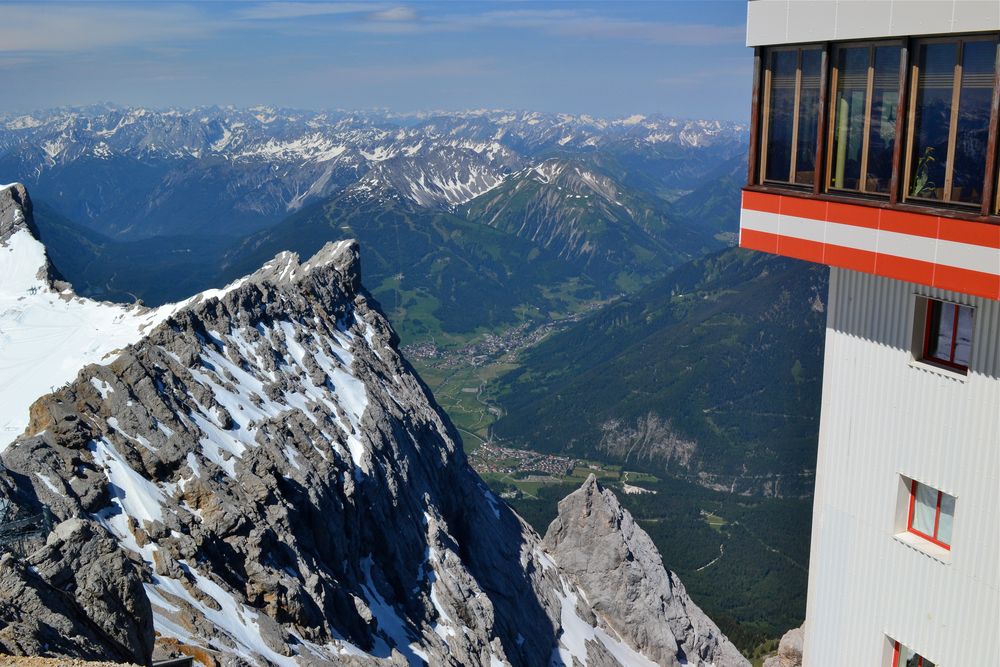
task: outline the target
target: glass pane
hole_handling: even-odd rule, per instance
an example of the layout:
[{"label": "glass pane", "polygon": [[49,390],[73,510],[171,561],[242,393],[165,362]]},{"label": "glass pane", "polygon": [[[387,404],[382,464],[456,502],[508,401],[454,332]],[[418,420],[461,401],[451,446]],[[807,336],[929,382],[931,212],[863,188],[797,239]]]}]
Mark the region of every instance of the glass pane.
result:
[{"label": "glass pane", "polygon": [[870,48],[866,47],[842,48],[838,53],[837,61],[837,86],[834,111],[834,130],[832,174],[831,187],[840,189],[861,190],[861,169],[867,86]]},{"label": "glass pane", "polygon": [[938,491],[928,486],[918,483],[916,491],[916,498],[913,510],[913,517],[911,527],[915,530],[928,536],[933,536],[935,523],[937,503]]},{"label": "glass pane", "polygon": [[910,649],[904,646],[900,646],[900,650],[899,663],[900,667],[904,666],[907,667],[919,667],[920,656]]},{"label": "glass pane", "polygon": [[795,183],[812,184],[815,178],[815,156],[817,144],[820,89],[820,76],[822,52],[816,49],[802,51],[801,91],[799,104]]},{"label": "glass pane", "polygon": [[920,47],[918,59],[919,70],[914,111],[915,116],[910,178],[908,193],[911,197],[943,199],[945,168],[951,113],[951,103],[957,52],[957,42],[925,44]]},{"label": "glass pane", "polygon": [[991,41],[966,42],[963,48],[962,73],[954,163],[952,191],[952,200],[970,203],[981,203],[984,177],[993,86],[996,45]]},{"label": "glass pane", "polygon": [[869,147],[865,192],[889,193],[892,171],[892,158],[896,134],[897,114],[899,103],[899,85],[900,47],[893,46],[875,48],[874,76],[871,109],[871,122],[869,134]]},{"label": "glass pane", "polygon": [[938,530],[937,539],[945,544],[950,545],[952,537],[952,529],[955,506],[955,497],[942,493],[941,500],[941,512],[938,521]]},{"label": "glass pane", "polygon": [[973,330],[973,312],[972,308],[964,306],[958,306],[958,319],[953,363],[968,367],[969,363],[971,348],[971,341]]},{"label": "glass pane", "polygon": [[769,180],[790,181],[791,152],[797,60],[797,51],[774,51],[771,56],[771,77],[770,108],[768,118],[765,179]]},{"label": "glass pane", "polygon": [[954,321],[954,304],[937,301],[930,301],[931,312],[930,317],[929,337],[927,347],[927,356],[947,361],[951,360],[951,350]]}]

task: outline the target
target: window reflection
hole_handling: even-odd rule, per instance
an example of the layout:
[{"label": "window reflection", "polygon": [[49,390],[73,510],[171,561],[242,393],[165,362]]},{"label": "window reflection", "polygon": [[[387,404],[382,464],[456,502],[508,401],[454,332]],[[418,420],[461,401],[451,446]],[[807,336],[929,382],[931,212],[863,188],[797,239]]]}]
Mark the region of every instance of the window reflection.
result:
[{"label": "window reflection", "polygon": [[897,45],[840,47],[837,52],[835,74],[836,90],[832,105],[831,148],[829,159],[829,187],[833,189],[884,194],[888,194],[892,175],[892,165],[899,98],[899,72],[901,48]]},{"label": "window reflection", "polygon": [[804,50],[801,55],[801,79],[797,128],[797,140],[794,182],[801,184],[813,184],[815,177],[815,157],[817,145],[821,66],[822,54],[820,50]]},{"label": "window reflection", "polygon": [[896,137],[897,115],[899,103],[899,75],[901,52],[898,46],[875,47],[873,74],[873,91],[871,104],[868,154],[865,187],[866,192],[888,193],[890,188],[894,145]]},{"label": "window reflection", "polygon": [[784,49],[771,51],[768,75],[769,82],[765,102],[765,149],[762,171],[765,181],[810,185],[814,182],[816,173],[815,156],[817,144],[822,52],[819,48],[804,49]]},{"label": "window reflection", "polygon": [[961,65],[961,86],[957,119],[957,127],[952,180],[952,200],[980,204],[982,196],[994,78],[995,47],[993,42],[977,41],[964,43]]},{"label": "window reflection", "polygon": [[914,126],[912,130],[908,197],[971,204],[981,204],[986,162],[996,48],[994,40],[959,41],[924,43],[919,48],[917,63],[917,84],[914,97]]},{"label": "window reflection", "polygon": [[945,171],[950,123],[954,69],[958,47],[953,43],[933,43],[923,45],[919,48],[917,85],[915,93],[913,139],[909,196],[929,199],[943,199]]},{"label": "window reflection", "polygon": [[912,522],[912,528],[926,535],[935,536],[935,520],[937,511],[938,491],[928,486],[917,483],[916,488]]},{"label": "window reflection", "polygon": [[968,367],[971,355],[973,328],[973,309],[968,306],[934,300],[929,300],[928,320],[926,326],[924,358],[965,371]]},{"label": "window reflection", "polygon": [[838,53],[837,72],[837,90],[834,106],[834,139],[832,149],[833,162],[831,186],[840,189],[860,190],[868,79],[869,59],[869,47],[841,48]]},{"label": "window reflection", "polygon": [[797,51],[773,51],[771,66],[771,82],[767,136],[766,180],[790,181],[791,151],[793,135],[793,119],[796,89]]}]

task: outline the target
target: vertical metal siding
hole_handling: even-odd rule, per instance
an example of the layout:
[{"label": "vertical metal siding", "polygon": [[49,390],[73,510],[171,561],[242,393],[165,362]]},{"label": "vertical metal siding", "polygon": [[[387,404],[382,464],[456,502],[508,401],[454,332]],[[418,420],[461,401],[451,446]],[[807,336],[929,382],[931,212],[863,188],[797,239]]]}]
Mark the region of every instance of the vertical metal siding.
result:
[{"label": "vertical metal siding", "polygon": [[[883,664],[886,634],[906,644],[943,667],[1000,666],[1000,302],[835,268],[831,270],[822,409],[807,610],[805,667]],[[916,294],[963,303],[976,307],[971,367],[968,376],[960,379],[913,360],[911,349]],[[957,496],[952,547],[944,562],[895,538],[901,474]]]},{"label": "vertical metal siding", "polygon": [[747,4],[747,46],[758,46],[825,41],[868,39],[901,36],[974,32],[1000,29],[1000,7],[995,0],[871,0],[864,2],[857,0],[826,0],[807,2],[800,0],[752,0]]}]

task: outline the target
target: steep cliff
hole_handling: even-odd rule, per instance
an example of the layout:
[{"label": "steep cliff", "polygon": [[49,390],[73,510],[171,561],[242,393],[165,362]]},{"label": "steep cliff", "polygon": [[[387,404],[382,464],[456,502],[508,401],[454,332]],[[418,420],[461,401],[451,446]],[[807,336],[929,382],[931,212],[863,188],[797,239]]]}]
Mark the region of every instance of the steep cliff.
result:
[{"label": "steep cliff", "polygon": [[561,571],[583,594],[596,615],[597,625],[619,636],[661,665],[712,664],[719,666],[748,664],[712,621],[693,603],[677,576],[664,568],[661,558],[650,537],[639,527],[610,490],[603,488],[592,474],[584,485],[559,503],[559,514],[547,530],[543,543],[544,548],[558,563]]},{"label": "steep cliff", "polygon": [[[650,608],[647,618],[668,621],[678,652],[630,631],[630,615],[615,617],[576,564],[607,555],[586,544],[553,543],[551,556],[531,528],[492,495],[466,462],[455,430],[396,348],[396,336],[360,284],[359,249],[353,242],[329,244],[306,262],[287,252],[229,287],[154,311],[86,302],[52,280],[42,246],[32,236],[26,196],[4,209],[12,222],[0,245],[21,275],[36,261],[33,280],[3,281],[0,320],[21,342],[36,334],[9,315],[26,301],[58,309],[56,319],[116,307],[124,334],[114,339],[114,326],[91,342],[86,355],[60,355],[59,371],[45,370],[56,390],[20,397],[30,404],[24,431],[0,450],[0,496],[14,503],[16,517],[50,512],[52,527],[0,559],[0,651],[150,661],[152,654],[187,653],[207,664],[647,665],[697,664],[744,665],[743,659],[689,650],[711,640],[693,605],[672,607],[688,619],[667,619]],[[33,348],[37,359],[52,361],[51,347],[73,348],[72,338]],[[661,587],[639,601],[661,603],[672,591]],[[64,380],[61,374],[74,359],[80,364]]]}]

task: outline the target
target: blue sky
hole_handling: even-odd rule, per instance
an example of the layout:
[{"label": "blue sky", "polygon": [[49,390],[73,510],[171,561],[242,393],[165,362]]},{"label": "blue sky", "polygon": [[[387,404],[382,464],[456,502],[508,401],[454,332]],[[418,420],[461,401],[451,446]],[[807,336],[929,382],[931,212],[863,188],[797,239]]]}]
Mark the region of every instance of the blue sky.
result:
[{"label": "blue sky", "polygon": [[751,80],[751,53],[744,45],[746,0],[662,1],[656,2],[383,2],[0,3],[0,111],[103,102],[161,107],[211,104],[249,106],[257,103],[309,109],[385,107],[396,111],[508,108],[611,116],[658,113],[686,117],[746,120]]}]

